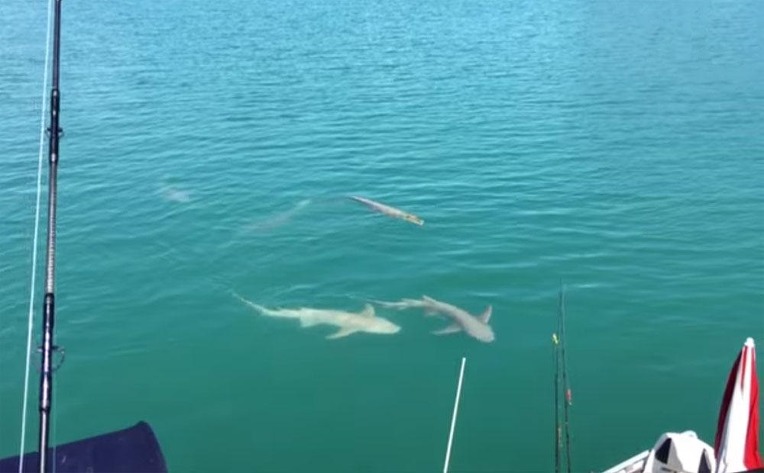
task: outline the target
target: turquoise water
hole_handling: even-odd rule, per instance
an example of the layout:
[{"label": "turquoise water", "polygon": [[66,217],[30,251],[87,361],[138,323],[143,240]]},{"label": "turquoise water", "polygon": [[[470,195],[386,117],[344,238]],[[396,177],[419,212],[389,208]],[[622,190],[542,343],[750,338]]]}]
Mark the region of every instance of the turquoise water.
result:
[{"label": "turquoise water", "polygon": [[[605,468],[651,445],[662,432],[692,429],[712,443],[721,394],[732,361],[748,335],[764,344],[764,113],[762,1],[607,2],[602,0],[359,2],[140,0],[133,2],[64,2],[61,88],[63,95],[58,248],[56,341],[66,348],[67,360],[56,374],[54,439],[59,444],[149,420],[173,472],[242,471],[412,472],[442,469],[460,358],[468,357],[451,466],[454,472],[550,471],[553,467],[553,333],[560,279],[567,287],[568,364],[573,393],[571,420],[573,470],[582,472]],[[0,457],[18,453],[45,34],[45,4],[8,0],[0,8],[0,394]],[[229,294],[233,290],[263,305],[360,310],[366,298],[391,300],[428,294],[478,313],[491,303],[496,342],[484,345],[461,334],[437,338],[429,333],[445,324],[410,312],[376,311],[403,327],[396,335],[359,334],[326,341],[332,329],[257,316]],[[375,214],[344,198],[356,193],[401,207],[426,219],[423,228]],[[34,447],[37,418],[32,394],[27,449]]]}]

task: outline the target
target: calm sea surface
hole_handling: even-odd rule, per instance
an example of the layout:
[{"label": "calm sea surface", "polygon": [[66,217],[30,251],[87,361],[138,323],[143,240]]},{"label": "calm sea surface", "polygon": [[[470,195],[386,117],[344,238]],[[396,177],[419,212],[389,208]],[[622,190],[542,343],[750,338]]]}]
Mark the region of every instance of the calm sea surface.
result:
[{"label": "calm sea surface", "polygon": [[[60,166],[56,341],[68,355],[55,377],[54,440],[63,443],[148,421],[155,430],[172,472],[423,472],[442,468],[461,356],[467,363],[451,464],[453,472],[548,472],[554,468],[553,345],[560,282],[566,285],[573,471],[604,469],[652,445],[662,432],[693,430],[711,444],[727,372],[747,336],[764,345],[764,1],[748,0],[611,2],[602,0],[422,1],[138,0],[131,2],[64,2],[61,86],[63,136]],[[47,6],[41,1],[4,0],[0,6],[0,458],[19,452]],[[301,328],[297,321],[260,317],[232,296],[232,290],[262,305],[360,311],[366,299],[394,300],[428,295],[478,313],[491,304],[496,341],[486,345],[464,335],[433,336],[446,323],[415,310],[399,312],[377,307],[377,314],[403,327],[394,335],[358,334],[330,341],[331,326]],[[373,213],[345,196],[362,194],[424,217],[423,228]],[[27,449],[35,448],[37,371],[32,372]],[[40,307],[35,307],[35,344],[39,341]]]}]

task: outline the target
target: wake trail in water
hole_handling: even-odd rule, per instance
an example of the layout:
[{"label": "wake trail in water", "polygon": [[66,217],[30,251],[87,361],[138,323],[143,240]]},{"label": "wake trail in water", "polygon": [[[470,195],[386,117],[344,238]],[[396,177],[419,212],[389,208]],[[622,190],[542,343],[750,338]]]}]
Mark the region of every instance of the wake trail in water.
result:
[{"label": "wake trail in water", "polygon": [[295,217],[303,213],[309,208],[317,210],[320,208],[330,208],[341,205],[346,201],[347,197],[335,196],[326,196],[322,197],[316,197],[304,199],[298,202],[290,208],[270,215],[259,221],[248,224],[243,228],[243,232],[252,233],[264,232],[285,226],[293,221]]},{"label": "wake trail in water", "polygon": [[291,222],[294,217],[300,213],[313,202],[313,199],[303,199],[292,207],[284,211],[276,213],[258,222],[255,222],[248,225],[243,229],[246,232],[261,232],[270,230],[281,227]]}]

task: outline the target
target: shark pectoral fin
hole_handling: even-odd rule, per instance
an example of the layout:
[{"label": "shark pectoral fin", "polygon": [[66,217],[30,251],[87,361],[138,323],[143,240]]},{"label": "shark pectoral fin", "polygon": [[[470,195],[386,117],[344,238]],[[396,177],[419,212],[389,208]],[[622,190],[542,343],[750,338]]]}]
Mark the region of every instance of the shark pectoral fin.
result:
[{"label": "shark pectoral fin", "polygon": [[449,334],[456,333],[462,330],[460,326],[456,324],[453,324],[443,329],[437,330],[432,332],[432,334],[437,335],[444,335]]},{"label": "shark pectoral fin", "polygon": [[485,324],[488,324],[492,314],[492,307],[490,304],[483,313],[478,317],[480,321],[481,321]]},{"label": "shark pectoral fin", "polygon": [[317,321],[312,319],[306,319],[302,318],[304,319],[300,319],[300,324],[302,328],[312,327],[320,324],[321,323]]},{"label": "shark pectoral fin", "polygon": [[438,312],[435,310],[431,308],[425,308],[424,310],[424,314],[427,316],[433,316],[438,315]]},{"label": "shark pectoral fin", "polygon": [[366,303],[360,315],[366,317],[372,318],[375,317],[375,311],[374,307],[370,304]]},{"label": "shark pectoral fin", "polygon": [[341,328],[341,329],[333,334],[327,336],[326,339],[333,339],[342,338],[352,334],[358,331],[357,329],[351,328]]}]

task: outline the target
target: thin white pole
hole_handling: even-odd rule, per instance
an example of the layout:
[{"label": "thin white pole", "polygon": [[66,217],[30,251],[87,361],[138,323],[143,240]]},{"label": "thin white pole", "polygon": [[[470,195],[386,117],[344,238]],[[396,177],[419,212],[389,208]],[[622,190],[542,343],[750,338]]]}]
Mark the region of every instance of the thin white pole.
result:
[{"label": "thin white pole", "polygon": [[460,397],[463,378],[466,361],[466,357],[462,357],[460,372],[457,389],[451,424],[450,432],[448,440],[447,450],[445,460],[443,473],[447,473],[449,464],[452,444]]}]

